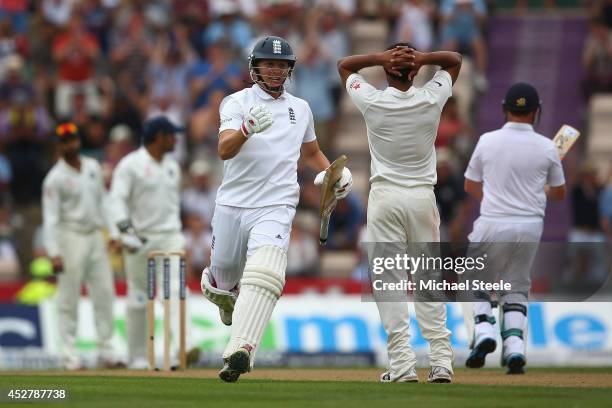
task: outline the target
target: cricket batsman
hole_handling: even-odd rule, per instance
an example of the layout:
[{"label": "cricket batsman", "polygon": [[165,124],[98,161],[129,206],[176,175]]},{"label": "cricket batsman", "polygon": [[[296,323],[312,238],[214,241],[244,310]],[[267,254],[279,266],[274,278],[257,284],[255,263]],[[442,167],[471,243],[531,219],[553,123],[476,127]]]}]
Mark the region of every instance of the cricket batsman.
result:
[{"label": "cricket batsman", "polygon": [[[513,283],[513,289],[498,293],[501,309],[502,365],[507,366],[507,374],[522,374],[526,363],[524,340],[527,328],[527,303],[530,284],[530,272],[542,233],[547,198],[560,201],[565,195],[565,180],[559,155],[553,141],[535,132],[533,126],[539,114],[541,102],[535,88],[527,83],[517,83],[510,87],[503,102],[506,123],[502,128],[482,135],[477,144],[465,173],[465,190],[471,196],[481,202],[479,218],[475,222],[468,241],[483,249],[489,249],[495,253],[495,259],[489,254],[495,273],[505,280]],[[478,368],[485,364],[486,355],[496,349],[495,319],[492,314],[490,293],[476,292],[476,297],[483,300],[473,303],[474,330],[472,350],[466,362],[467,367]],[[503,245],[504,250],[495,251],[495,241],[498,249]]]},{"label": "cricket batsman", "polygon": [[[433,188],[436,181],[436,159],[434,145],[442,109],[452,92],[452,87],[458,76],[462,61],[461,55],[454,52],[442,52],[422,53],[401,42],[378,54],[349,56],[338,61],[338,71],[350,97],[364,117],[371,156],[371,185],[367,214],[367,242],[393,243],[406,253],[409,243],[438,242],[440,221]],[[375,296],[382,322],[388,337],[389,370],[381,375],[380,382],[418,382],[416,370],[416,356],[410,345],[408,302],[388,302]],[[450,341],[450,332],[446,326],[446,303],[417,301],[414,306],[422,333],[430,345],[430,365],[429,382],[451,382],[453,353]],[[377,90],[358,72],[365,67],[381,66],[385,70],[388,86],[385,90]],[[421,88],[414,88],[412,81],[422,65],[437,65],[442,68]]]},{"label": "cricket batsman", "polygon": [[[175,133],[181,130],[163,116],[158,116],[147,120],[144,124],[143,146],[123,158],[118,164],[113,174],[110,197],[112,222],[116,225],[123,248],[125,270],[128,284],[128,293],[126,318],[128,341],[129,369],[146,369],[148,365],[146,350],[147,257],[150,251],[179,251],[184,249],[184,239],[181,232],[180,209],[180,195],[181,171],[177,162],[168,154],[174,150],[176,140]],[[170,288],[171,292],[171,312],[174,333],[178,333],[178,294],[178,264],[171,268]],[[172,366],[178,365],[178,353],[174,353]],[[161,285],[163,279],[155,279]]]},{"label": "cricket batsman", "polygon": [[108,258],[106,243],[102,233],[107,216],[105,206],[106,194],[100,165],[96,160],[80,155],[81,142],[77,126],[71,122],[58,125],[55,132],[60,158],[44,179],[43,186],[44,192],[42,201],[43,213],[44,246],[56,272],[58,286],[57,301],[59,317],[59,333],[63,341],[62,354],[62,364],[65,369],[76,370],[83,368],[82,363],[76,351],[76,342],[79,304],[82,282],[86,283],[89,296],[93,302],[95,327],[98,338],[98,367],[117,368],[123,365],[115,359],[111,344],[113,325],[113,304],[114,292],[112,272]]},{"label": "cricket batsman", "polygon": [[[281,37],[267,36],[256,43],[249,58],[249,73],[254,84],[250,87],[226,97],[221,105],[218,153],[225,165],[222,183],[218,191],[212,225],[213,231],[211,265],[203,271],[201,285],[204,296],[218,306],[223,324],[232,325],[230,339],[223,354],[224,365],[218,375],[223,381],[233,382],[252,368],[254,356],[276,303],[284,288],[288,246],[291,227],[299,197],[299,186],[297,180],[297,163],[300,155],[307,165],[319,173],[314,184],[321,184],[329,161],[319,148],[316,138],[312,113],[308,103],[284,91],[284,83],[291,76],[296,60],[290,44]],[[345,168],[341,178],[333,188],[337,199],[346,197],[352,186],[351,172]]]}]

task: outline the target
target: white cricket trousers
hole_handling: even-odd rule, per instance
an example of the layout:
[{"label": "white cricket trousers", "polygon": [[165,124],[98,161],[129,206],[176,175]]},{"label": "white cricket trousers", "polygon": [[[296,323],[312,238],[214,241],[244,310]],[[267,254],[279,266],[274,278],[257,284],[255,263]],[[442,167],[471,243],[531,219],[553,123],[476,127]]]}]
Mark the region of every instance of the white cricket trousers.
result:
[{"label": "white cricket trousers", "polygon": [[[531,283],[530,274],[533,263],[537,254],[538,246],[543,230],[543,220],[538,217],[532,219],[490,218],[481,216],[474,222],[473,231],[469,234],[468,239],[473,244],[469,251],[470,256],[481,256],[483,252],[487,254],[487,280],[491,281],[498,277],[511,284],[513,289],[507,292],[498,292],[501,309],[504,303],[528,305],[528,294]],[[468,336],[469,344],[477,344],[484,338],[497,338],[493,326],[488,321],[475,325],[474,316],[482,315],[492,316],[491,306],[489,302],[478,302],[468,303],[462,303]],[[525,332],[527,328],[528,317],[516,312],[504,314],[500,313],[503,319],[500,325],[507,329],[517,328]],[[515,353],[525,354],[525,342],[517,337],[510,337],[504,341],[503,351],[504,355]]]},{"label": "white cricket trousers", "polygon": [[[128,355],[130,364],[136,361],[146,361],[146,351],[147,327],[146,323],[147,285],[147,261],[148,253],[152,251],[162,251],[167,252],[184,250],[185,241],[181,231],[170,231],[158,233],[144,233],[143,236],[147,241],[139,251],[131,253],[124,249],[124,256],[125,270],[128,283],[128,294],[126,320],[128,340]],[[170,306],[171,328],[174,335],[171,344],[171,364],[175,366],[178,362],[178,350],[179,308],[179,261],[177,257],[171,257],[170,294]],[[156,299],[160,305],[163,301],[163,279],[162,270],[163,259],[157,258],[156,282],[157,286]]]},{"label": "white cricket trousers", "polygon": [[270,206],[259,208],[241,208],[216,204],[212,224],[213,233],[210,269],[218,288],[224,290],[231,290],[239,283],[242,276],[247,257],[251,256],[255,250],[265,245],[277,246],[287,252],[293,219],[296,211],[294,207],[283,205]]},{"label": "white cricket trousers", "polygon": [[[440,221],[433,186],[403,187],[387,182],[377,182],[372,184],[368,202],[367,219],[367,242],[391,242],[396,244],[416,242],[439,242],[439,229]],[[416,356],[410,344],[409,322],[410,322],[407,302],[396,302],[382,301],[376,300],[382,322],[388,337],[387,342],[390,374],[392,378],[400,376],[416,365]],[[446,304],[442,302],[415,302],[415,311],[423,337],[429,342],[430,348],[429,360],[431,366],[442,366],[452,372],[453,353],[450,340],[450,332],[446,326]]]},{"label": "white cricket trousers", "polygon": [[89,232],[79,232],[63,228],[58,231],[59,249],[64,265],[64,271],[58,275],[57,303],[59,316],[59,330],[62,341],[62,356],[64,365],[79,366],[80,362],[76,349],[76,343],[79,301],[81,296],[81,284],[86,283],[88,294],[93,304],[95,325],[98,341],[98,351],[99,359],[113,361],[115,357],[112,349],[111,342],[113,327],[113,308],[114,292],[112,270],[110,266],[105,240],[100,229]]}]

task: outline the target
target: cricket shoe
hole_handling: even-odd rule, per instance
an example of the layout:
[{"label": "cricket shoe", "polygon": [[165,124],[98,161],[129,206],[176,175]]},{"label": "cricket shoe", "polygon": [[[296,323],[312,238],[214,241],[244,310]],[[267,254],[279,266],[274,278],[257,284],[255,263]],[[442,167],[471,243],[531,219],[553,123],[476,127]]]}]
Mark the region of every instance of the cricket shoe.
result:
[{"label": "cricket shoe", "polygon": [[224,365],[218,374],[221,379],[226,382],[236,382],[240,375],[250,371],[250,361],[251,351],[253,350],[253,346],[246,344],[235,351],[228,357],[224,359]]},{"label": "cricket shoe", "polygon": [[526,363],[526,360],[524,355],[517,353],[511,354],[506,357],[505,361],[508,368],[506,373],[510,375],[519,374],[524,374],[525,372],[524,367]]},{"label": "cricket shoe", "polygon": [[443,367],[439,366],[432,366],[428,376],[428,383],[452,383],[452,375],[451,371]]},{"label": "cricket shoe", "polygon": [[380,383],[402,382],[411,383],[418,383],[419,379],[415,368],[413,367],[406,372],[399,376],[395,377],[389,372],[385,372],[381,374],[380,379]]},{"label": "cricket shoe", "polygon": [[495,351],[496,347],[496,343],[495,339],[489,338],[485,338],[477,344],[472,350],[466,361],[466,366],[469,368],[479,368],[483,367],[485,363],[486,355]]}]

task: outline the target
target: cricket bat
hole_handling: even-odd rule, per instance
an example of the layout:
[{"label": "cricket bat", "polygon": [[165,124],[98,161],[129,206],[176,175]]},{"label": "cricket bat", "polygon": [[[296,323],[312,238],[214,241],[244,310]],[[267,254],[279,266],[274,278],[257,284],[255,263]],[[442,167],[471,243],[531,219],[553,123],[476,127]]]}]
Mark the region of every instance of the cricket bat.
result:
[{"label": "cricket bat", "polygon": [[327,241],[330,216],[336,206],[337,202],[334,192],[334,186],[341,178],[343,169],[346,165],[348,159],[344,154],[338,158],[327,168],[321,188],[320,211],[321,222],[320,227],[320,244],[325,245]]},{"label": "cricket bat", "polygon": [[566,124],[564,124],[558,131],[553,139],[555,145],[559,154],[561,160],[563,160],[566,155],[576,141],[580,136],[581,133],[576,129]]}]

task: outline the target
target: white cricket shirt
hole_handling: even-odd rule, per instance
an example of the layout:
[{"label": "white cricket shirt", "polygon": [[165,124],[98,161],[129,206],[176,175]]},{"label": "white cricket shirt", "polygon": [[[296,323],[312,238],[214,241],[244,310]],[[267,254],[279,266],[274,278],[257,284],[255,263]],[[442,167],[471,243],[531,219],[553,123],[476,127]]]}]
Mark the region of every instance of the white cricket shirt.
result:
[{"label": "white cricket shirt", "polygon": [[437,182],[436,169],[435,142],[441,111],[447,100],[452,94],[452,79],[448,72],[441,70],[436,73],[432,79],[421,88],[410,87],[405,93],[391,86],[382,91],[369,84],[360,74],[351,74],[346,81],[347,92],[364,117],[366,124],[371,160],[371,173],[370,182],[385,181],[407,187],[427,185],[432,186]]},{"label": "white cricket shirt", "polygon": [[299,200],[299,186],[297,180],[297,165],[302,144],[316,140],[312,113],[306,101],[292,95],[285,91],[279,98],[275,99],[255,84],[251,88],[247,88],[226,97],[221,105],[220,114],[221,123],[219,133],[227,129],[238,130],[252,106],[264,105],[271,111],[274,123],[263,132],[254,134],[246,141],[236,156],[224,162],[224,171],[223,180],[217,194],[216,202],[219,204],[244,208],[256,208],[273,205],[287,205],[295,207]]},{"label": "white cricket shirt", "polygon": [[48,255],[52,257],[59,255],[58,239],[58,232],[63,229],[88,233],[104,227],[107,221],[105,204],[107,199],[100,164],[94,159],[82,156],[80,172],[60,158],[45,177],[43,184],[43,196],[42,200],[43,212],[43,244]]},{"label": "white cricket shirt", "polygon": [[563,185],[565,181],[561,162],[554,143],[549,139],[535,132],[531,124],[508,122],[501,129],[483,134],[480,138],[470,160],[464,177],[477,182],[483,182],[483,191],[484,195],[481,205],[481,216],[491,218],[503,218],[504,220],[525,221],[541,220],[544,216],[546,204],[545,184],[555,187]]},{"label": "white cricket shirt", "polygon": [[129,219],[139,234],[181,231],[180,210],[180,190],[181,174],[179,165],[169,154],[165,154],[161,162],[156,161],[143,146],[125,157],[119,162],[113,174],[110,197],[110,207],[113,224]]}]

